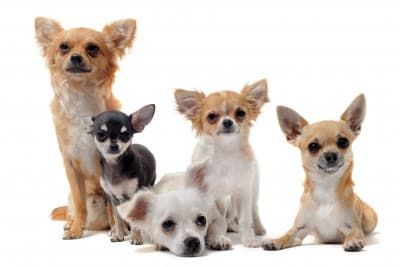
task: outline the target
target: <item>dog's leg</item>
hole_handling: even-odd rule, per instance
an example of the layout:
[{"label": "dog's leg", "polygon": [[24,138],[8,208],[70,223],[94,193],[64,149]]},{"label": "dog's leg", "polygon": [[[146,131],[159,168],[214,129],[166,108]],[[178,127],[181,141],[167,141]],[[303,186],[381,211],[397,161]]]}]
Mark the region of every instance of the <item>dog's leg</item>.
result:
[{"label": "dog's leg", "polygon": [[71,228],[73,217],[72,215],[71,217],[71,210],[70,210],[73,206],[72,199],[71,192],[68,197],[68,205],[66,209],[66,221],[63,228],[65,232],[66,231],[71,229]]},{"label": "dog's leg", "polygon": [[347,222],[342,226],[338,229],[344,234],[345,238],[343,245],[345,251],[360,251],[365,245],[365,235],[371,232],[375,228],[377,221],[377,216],[374,210],[365,203],[356,195],[355,201],[352,206],[353,209],[352,220],[350,216],[347,216]]},{"label": "dog's leg", "polygon": [[268,239],[263,242],[262,247],[266,250],[279,250],[292,247],[301,245],[303,240],[313,229],[311,225],[308,221],[310,219],[310,215],[306,211],[301,208],[297,216],[294,224],[290,230],[286,234],[279,238],[275,239]]},{"label": "dog's leg", "polygon": [[113,228],[111,228],[110,234],[111,238],[111,242],[120,242],[124,240],[124,236],[128,234],[128,230],[126,225],[125,223],[118,213],[116,206],[120,203],[118,203],[115,201],[111,201],[113,214],[115,223]]},{"label": "dog's leg", "polygon": [[294,225],[286,234],[279,238],[271,240],[267,240],[263,242],[263,245],[262,245],[265,250],[279,250],[296,246],[301,245],[302,241],[307,235],[309,233],[309,229],[304,225],[300,226]]},{"label": "dog's leg", "polygon": [[72,221],[67,221],[64,225],[63,227],[64,231],[70,230],[71,229]]},{"label": "dog's leg", "polygon": [[239,231],[239,229],[237,217],[237,209],[235,206],[234,200],[233,202],[230,196],[226,202],[226,213],[227,229],[228,232],[233,232],[238,233]]},{"label": "dog's leg", "polygon": [[261,236],[266,234],[266,231],[261,222],[259,215],[258,205],[259,189],[259,176],[258,171],[255,175],[255,177],[253,187],[253,196],[252,211],[253,225],[255,234]]},{"label": "dog's leg", "polygon": [[339,228],[339,231],[343,233],[345,237],[343,245],[345,251],[359,251],[364,247],[365,243],[365,236],[361,226],[361,216],[356,216],[360,213],[356,213],[352,221],[353,222],[348,222]]},{"label": "dog's leg", "polygon": [[256,238],[254,230],[252,227],[253,221],[253,214],[252,203],[253,201],[250,194],[247,192],[245,192],[240,194],[233,197],[233,201],[235,201],[238,208],[238,212],[239,230],[240,231],[242,244],[247,247],[256,247],[260,246],[260,242]]},{"label": "dog's leg", "polygon": [[82,237],[84,228],[86,224],[87,213],[86,202],[86,196],[84,180],[76,169],[75,169],[71,160],[65,160],[64,163],[68,180],[70,186],[73,203],[74,210],[73,212],[74,216],[72,219],[69,229],[64,232],[63,239],[76,239]]},{"label": "dog's leg", "polygon": [[107,200],[107,208],[106,206],[108,221],[110,226],[110,230],[114,228],[115,224],[113,209],[111,202],[112,201]]},{"label": "dog's leg", "polygon": [[262,236],[266,234],[266,231],[262,224],[259,216],[258,205],[256,202],[254,203],[253,204],[253,221],[254,233],[257,235]]},{"label": "dog's leg", "polygon": [[212,219],[207,231],[206,242],[207,247],[214,250],[229,250],[232,246],[232,240],[225,236],[227,230],[227,225],[225,216],[221,214],[217,207],[217,204],[214,204],[212,210]]},{"label": "dog's leg", "polygon": [[376,213],[372,207],[371,207],[366,203],[361,200],[362,218],[361,223],[364,234],[366,235],[370,234],[374,230],[376,226],[378,221],[378,217]]}]

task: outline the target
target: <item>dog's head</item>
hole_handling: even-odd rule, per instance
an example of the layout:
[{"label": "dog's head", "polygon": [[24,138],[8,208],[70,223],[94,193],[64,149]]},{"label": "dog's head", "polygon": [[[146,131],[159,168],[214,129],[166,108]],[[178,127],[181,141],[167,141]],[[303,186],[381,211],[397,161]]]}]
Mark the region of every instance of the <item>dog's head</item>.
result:
[{"label": "dog's head", "polygon": [[132,200],[118,206],[118,212],[131,226],[139,229],[148,235],[154,243],[166,249],[179,256],[199,256],[204,252],[205,246],[205,241],[204,241],[211,218],[211,203],[208,201],[204,191],[206,187],[203,183],[203,173],[204,163],[191,165],[188,170],[186,179],[190,179],[189,185],[183,189],[157,194],[151,191],[146,190],[138,192]]},{"label": "dog's head", "polygon": [[142,132],[145,127],[153,118],[155,110],[155,105],[151,104],[143,107],[129,116],[122,112],[114,110],[103,112],[92,118],[93,122],[91,134],[94,136],[96,146],[98,150],[106,160],[114,160],[123,153],[124,153],[131,143],[131,139],[135,133]]},{"label": "dog's head", "polygon": [[44,57],[46,58],[51,73],[53,86],[57,88],[61,88],[67,85],[73,88],[82,88],[86,86],[110,86],[114,79],[114,75],[117,68],[117,58],[123,56],[125,52],[132,44],[136,28],[136,23],[134,19],[129,19],[117,21],[105,26],[101,32],[86,28],[76,28],[64,30],[58,22],[49,18],[37,17],[35,21],[36,37],[42,49]]},{"label": "dog's head", "polygon": [[192,122],[192,125],[197,134],[206,135],[217,138],[228,138],[240,136],[247,137],[252,121],[256,120],[262,106],[269,101],[267,91],[267,84],[266,80],[261,80],[253,84],[245,86],[240,93],[229,91],[222,91],[211,94],[207,96],[201,92],[178,89],[175,92],[175,98],[179,112]]},{"label": "dog's head", "polygon": [[352,143],[356,138],[361,130],[361,126],[365,116],[366,110],[366,101],[364,95],[361,94],[354,100],[342,115],[340,121],[325,121],[309,124],[305,119],[292,109],[281,106],[276,107],[280,126],[287,138],[288,142],[300,148],[302,155],[303,166],[307,172],[319,176],[323,176],[335,174],[343,174],[352,162],[353,157],[351,147]]}]

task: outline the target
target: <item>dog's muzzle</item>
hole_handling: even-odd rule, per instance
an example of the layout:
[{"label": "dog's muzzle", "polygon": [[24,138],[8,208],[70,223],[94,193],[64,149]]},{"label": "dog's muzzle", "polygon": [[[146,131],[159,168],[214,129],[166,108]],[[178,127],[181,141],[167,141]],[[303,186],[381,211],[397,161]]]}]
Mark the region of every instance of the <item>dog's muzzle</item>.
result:
[{"label": "dog's muzzle", "polygon": [[70,58],[70,62],[67,68],[65,69],[69,72],[74,73],[87,73],[91,71],[91,69],[86,67],[84,63],[84,60],[82,56],[78,54],[72,54]]},{"label": "dog's muzzle", "polygon": [[334,152],[326,152],[320,156],[318,164],[318,168],[329,174],[335,173],[337,171],[344,165],[344,159],[338,153]]}]

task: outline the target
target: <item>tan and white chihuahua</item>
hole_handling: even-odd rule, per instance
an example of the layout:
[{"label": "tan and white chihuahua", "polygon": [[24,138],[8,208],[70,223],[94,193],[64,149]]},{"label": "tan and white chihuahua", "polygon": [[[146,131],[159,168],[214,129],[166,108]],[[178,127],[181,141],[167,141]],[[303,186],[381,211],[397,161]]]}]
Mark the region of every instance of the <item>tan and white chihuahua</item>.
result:
[{"label": "tan and white chihuahua", "polygon": [[377,216],[374,210],[359,198],[353,190],[352,170],[353,166],[353,156],[351,145],[360,132],[366,111],[366,98],[361,94],[354,100],[342,115],[340,121],[323,121],[310,124],[296,112],[286,107],[278,106],[277,111],[280,126],[287,138],[288,142],[298,147],[301,151],[303,166],[306,173],[306,179],[304,185],[304,191],[301,201],[301,207],[298,213],[293,226],[285,235],[277,239],[265,241],[264,250],[278,250],[300,245],[302,241],[308,234],[313,233],[323,243],[343,243],[345,251],[359,251],[364,247],[365,243],[364,237],[375,229],[377,222]]},{"label": "tan and white chihuahua", "polygon": [[69,206],[55,209],[52,214],[53,219],[68,220],[65,226],[64,239],[73,239],[82,237],[83,229],[94,230],[101,230],[109,227],[113,222],[110,208],[107,216],[104,193],[100,185],[100,160],[92,137],[88,133],[92,117],[106,110],[120,109],[120,102],[114,97],[112,90],[115,74],[118,68],[117,61],[132,44],[136,28],[136,22],[132,19],[120,20],[105,26],[102,31],[98,31],[86,28],[63,29],[57,21],[39,16],[35,21],[36,38],[41,47],[49,68],[54,95],[51,108],[59,146],[62,156],[71,192]]},{"label": "tan and white chihuahua", "polygon": [[[191,121],[199,139],[192,156],[192,162],[199,162],[207,160],[204,179],[209,195],[218,201],[218,207],[224,202],[226,197],[230,196],[233,206],[237,211],[238,226],[242,242],[245,246],[253,247],[261,245],[255,235],[265,235],[265,230],[260,221],[257,204],[259,189],[259,179],[258,166],[253,152],[249,142],[249,133],[252,123],[258,116],[263,105],[269,101],[267,91],[267,83],[265,79],[252,84],[245,86],[240,93],[229,91],[221,91],[213,93],[207,96],[201,92],[177,89],[175,93],[175,97],[178,109],[185,117]],[[226,223],[223,218],[211,224],[208,232],[206,241],[208,246],[213,249],[229,249],[232,241],[226,237]]]}]

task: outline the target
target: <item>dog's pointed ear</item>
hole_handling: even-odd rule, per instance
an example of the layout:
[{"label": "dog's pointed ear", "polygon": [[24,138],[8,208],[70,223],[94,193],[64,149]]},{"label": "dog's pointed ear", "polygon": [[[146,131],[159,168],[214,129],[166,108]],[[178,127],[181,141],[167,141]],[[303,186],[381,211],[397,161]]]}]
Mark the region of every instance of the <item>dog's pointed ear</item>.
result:
[{"label": "dog's pointed ear", "polygon": [[126,49],[131,47],[132,45],[136,30],[136,20],[132,19],[126,19],[122,20],[119,20],[111,23],[104,26],[103,31],[107,38],[107,44],[109,48],[113,49],[118,56],[121,57],[125,54]]},{"label": "dog's pointed ear", "polygon": [[56,21],[52,19],[42,17],[39,17],[35,18],[35,24],[36,38],[42,49],[45,56],[47,54],[47,50],[50,44],[51,44],[55,37],[59,32],[63,31],[63,29],[60,24]]},{"label": "dog's pointed ear", "polygon": [[184,183],[185,187],[188,186],[193,186],[197,188],[202,192],[207,192],[207,186],[204,180],[205,174],[206,169],[208,164],[208,159],[200,161],[191,164],[187,169],[185,173]]},{"label": "dog's pointed ear", "polygon": [[202,92],[185,90],[181,89],[176,89],[175,92],[175,98],[177,106],[178,111],[190,119],[190,117],[197,115],[199,113],[202,106],[202,103],[206,95]]},{"label": "dog's pointed ear", "polygon": [[150,104],[143,107],[129,116],[130,118],[132,127],[135,132],[142,132],[146,125],[150,123],[154,115],[155,111],[155,106],[154,104]]},{"label": "dog's pointed ear", "polygon": [[205,94],[202,92],[185,90],[181,89],[175,89],[175,98],[177,106],[177,110],[182,114],[188,119],[191,120],[194,126],[199,124],[201,119],[200,113],[203,103],[204,98],[205,100]]},{"label": "dog's pointed ear", "polygon": [[302,116],[301,116],[295,111],[287,107],[283,106],[278,106],[277,109],[277,114],[280,127],[283,132],[286,136],[288,142],[294,145],[297,138],[297,137],[301,135],[303,127],[309,124],[308,123]]},{"label": "dog's pointed ear", "polygon": [[117,207],[118,212],[121,216],[121,217],[132,225],[141,228],[145,227],[149,221],[149,214],[151,211],[153,203],[155,197],[155,193],[150,190],[141,190],[136,193],[132,199],[122,204]]},{"label": "dog's pointed ear", "polygon": [[250,118],[251,120],[255,120],[259,114],[262,107],[265,103],[269,102],[267,79],[263,79],[261,80],[249,85],[247,85],[242,89],[241,94],[245,99],[247,103],[248,107],[250,111]]},{"label": "dog's pointed ear", "polygon": [[366,100],[365,95],[361,94],[357,97],[356,97],[341,116],[341,120],[345,121],[349,126],[352,131],[356,136],[360,133],[362,124],[366,114]]}]

